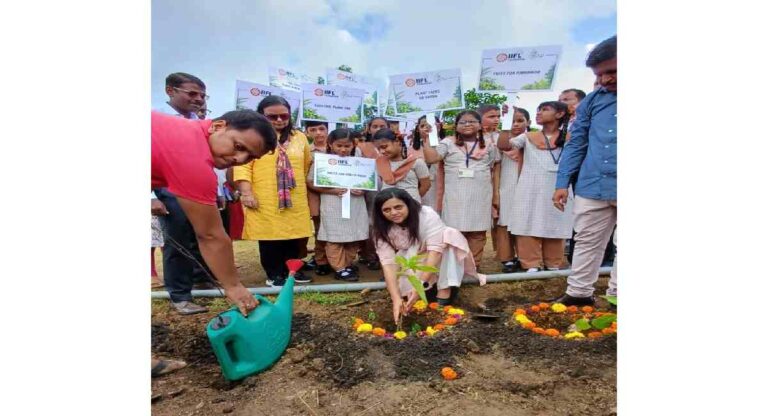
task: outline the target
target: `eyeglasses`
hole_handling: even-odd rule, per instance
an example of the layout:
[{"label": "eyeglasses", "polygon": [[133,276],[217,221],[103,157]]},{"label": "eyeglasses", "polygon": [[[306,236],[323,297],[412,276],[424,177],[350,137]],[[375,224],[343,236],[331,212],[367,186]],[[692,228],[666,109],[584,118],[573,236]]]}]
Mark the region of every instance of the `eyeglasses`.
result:
[{"label": "eyeglasses", "polygon": [[272,121],[286,120],[290,120],[290,114],[286,113],[282,114],[265,114],[265,117]]},{"label": "eyeglasses", "polygon": [[176,87],[173,87],[174,90],[180,91],[185,93],[192,99],[200,97],[204,100],[208,100],[210,97],[206,94],[195,91],[187,90]]},{"label": "eyeglasses", "polygon": [[472,120],[470,121],[461,121],[456,124],[458,125],[463,125],[461,126],[468,125],[480,124],[480,122]]}]

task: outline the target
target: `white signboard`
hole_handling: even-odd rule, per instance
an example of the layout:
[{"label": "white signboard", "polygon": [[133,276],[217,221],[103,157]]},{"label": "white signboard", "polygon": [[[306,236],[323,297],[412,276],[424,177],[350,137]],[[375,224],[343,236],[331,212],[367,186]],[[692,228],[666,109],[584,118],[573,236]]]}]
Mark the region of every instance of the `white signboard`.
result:
[{"label": "white signboard", "polygon": [[464,98],[461,86],[461,74],[460,69],[451,69],[438,71],[404,74],[390,76],[390,83],[394,97],[396,114],[423,113],[436,110],[451,110],[464,108]]},{"label": "white signboard", "polygon": [[361,123],[363,112],[363,99],[365,95],[365,90],[334,85],[308,84],[302,84],[302,101],[301,120],[309,120],[344,123]]},{"label": "white signboard", "polygon": [[364,158],[360,157],[342,157],[331,154],[321,153],[317,152],[314,156],[314,186],[319,187],[327,187],[356,189],[370,191],[376,191],[378,188],[378,176],[376,170],[376,163],[375,159]]},{"label": "white signboard", "polygon": [[562,50],[561,45],[552,45],[550,46],[527,47],[483,50],[482,55],[480,77],[478,91],[488,92],[541,91],[552,91],[554,80]]},{"label": "white signboard", "polygon": [[403,117],[398,117],[395,111],[395,102],[394,95],[390,86],[387,102],[385,107],[384,105],[384,111],[381,113],[389,120],[395,120],[397,121],[406,119]]},{"label": "white signboard", "polygon": [[302,74],[282,68],[273,67],[269,67],[269,85],[300,92],[302,83],[312,83],[316,81],[307,75]]},{"label": "white signboard", "polygon": [[247,109],[256,110],[260,102],[266,97],[273,95],[279,95],[286,99],[290,105],[292,120],[297,121],[299,113],[301,96],[299,92],[284,89],[277,87],[271,86],[239,80],[236,80],[236,110]]},{"label": "white signboard", "polygon": [[370,78],[344,71],[329,68],[326,71],[327,78],[326,79],[327,84],[332,85],[337,85],[366,90],[364,101],[365,108],[374,108],[374,114],[378,113],[379,103],[379,93],[374,81]]}]

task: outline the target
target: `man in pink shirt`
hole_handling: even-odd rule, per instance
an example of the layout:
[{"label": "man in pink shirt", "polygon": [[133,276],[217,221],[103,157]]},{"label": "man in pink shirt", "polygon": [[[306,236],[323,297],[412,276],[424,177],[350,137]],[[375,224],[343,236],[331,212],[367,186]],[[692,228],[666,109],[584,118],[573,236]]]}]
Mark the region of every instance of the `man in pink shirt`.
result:
[{"label": "man in pink shirt", "polygon": [[251,110],[230,111],[214,120],[193,120],[152,112],[151,119],[152,143],[151,172],[152,188],[166,187],[175,196],[194,229],[203,258],[213,274],[222,286],[228,299],[246,315],[258,305],[258,301],[241,283],[237,274],[231,241],[223,226],[217,204],[217,177],[212,168],[225,169],[232,166],[244,164],[275,150],[277,138],[270,122],[263,116]]}]

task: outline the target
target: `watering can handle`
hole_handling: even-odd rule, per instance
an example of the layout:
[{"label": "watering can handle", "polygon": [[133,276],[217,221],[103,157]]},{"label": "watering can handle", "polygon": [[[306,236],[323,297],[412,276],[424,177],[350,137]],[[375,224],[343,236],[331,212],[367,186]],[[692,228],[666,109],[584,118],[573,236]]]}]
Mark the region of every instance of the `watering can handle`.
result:
[{"label": "watering can handle", "polygon": [[259,294],[254,294],[255,298],[259,301],[259,306],[257,307],[262,307],[263,305],[268,304],[271,306],[273,305],[271,301],[265,297]]}]

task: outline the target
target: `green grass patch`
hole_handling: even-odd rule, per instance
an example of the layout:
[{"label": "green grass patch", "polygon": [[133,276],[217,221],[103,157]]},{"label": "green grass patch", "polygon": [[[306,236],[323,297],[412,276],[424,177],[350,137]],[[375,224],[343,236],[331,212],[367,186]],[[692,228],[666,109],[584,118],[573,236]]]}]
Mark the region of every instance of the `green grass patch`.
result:
[{"label": "green grass patch", "polygon": [[340,305],[349,303],[360,299],[360,295],[353,293],[332,293],[310,292],[304,292],[297,295],[299,298],[322,305],[327,306]]}]

